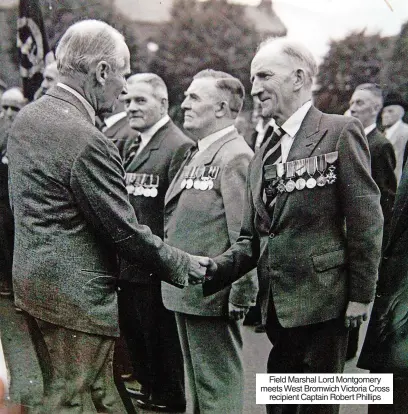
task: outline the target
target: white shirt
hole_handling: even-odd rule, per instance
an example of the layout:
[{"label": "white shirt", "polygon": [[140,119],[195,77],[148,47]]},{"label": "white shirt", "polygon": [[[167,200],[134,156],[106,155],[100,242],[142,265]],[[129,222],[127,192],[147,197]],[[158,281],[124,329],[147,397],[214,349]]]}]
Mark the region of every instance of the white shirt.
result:
[{"label": "white shirt", "polygon": [[309,100],[298,109],[281,127],[285,131],[285,135],[281,139],[282,163],[285,163],[287,159],[296,134],[299,130],[304,119],[312,104],[311,100]]},{"label": "white shirt", "polygon": [[82,95],[72,88],[67,85],[62,83],[63,82],[58,82],[57,85],[58,86],[64,89],[72,94],[79,99],[87,111],[94,125],[95,125],[95,111],[93,107],[91,105]]},{"label": "white shirt", "polygon": [[137,152],[136,155],[140,153],[144,147],[148,146],[147,145],[160,128],[162,128],[166,123],[170,121],[170,117],[166,113],[166,115],[148,129],[140,133],[141,138],[141,142]]},{"label": "white shirt", "polygon": [[103,128],[103,132],[110,128],[112,126],[125,117],[126,117],[127,113],[124,111],[123,111],[116,114],[110,116],[104,119],[105,127]]},{"label": "white shirt", "polygon": [[266,132],[269,127],[270,126],[275,127],[276,124],[274,119],[273,118],[265,125],[264,125],[262,117],[258,122],[255,129],[257,133],[257,135],[255,145],[255,149],[259,149],[263,142]]},{"label": "white shirt", "polygon": [[402,120],[398,120],[395,124],[385,130],[385,135],[387,139],[388,139],[394,144],[391,139],[390,139],[398,128],[402,123]]},{"label": "white shirt", "polygon": [[364,129],[365,134],[366,136],[376,128],[376,123],[374,123],[369,126],[365,128]]},{"label": "white shirt", "polygon": [[198,141],[198,151],[193,158],[204,151],[211,145],[218,140],[227,134],[235,130],[235,127],[236,126],[232,125],[227,127],[213,133],[203,138]]}]

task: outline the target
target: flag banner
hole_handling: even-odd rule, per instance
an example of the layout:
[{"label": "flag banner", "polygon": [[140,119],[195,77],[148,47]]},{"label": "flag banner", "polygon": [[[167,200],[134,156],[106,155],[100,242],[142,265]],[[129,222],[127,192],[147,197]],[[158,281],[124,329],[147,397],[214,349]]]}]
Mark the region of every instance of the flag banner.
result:
[{"label": "flag banner", "polygon": [[24,96],[31,102],[36,91],[40,86],[43,80],[42,73],[44,66],[45,57],[49,51],[49,47],[47,37],[45,31],[41,9],[39,0],[20,0],[19,12],[19,16],[17,24],[17,46],[19,50],[20,74],[23,81],[23,88]]}]

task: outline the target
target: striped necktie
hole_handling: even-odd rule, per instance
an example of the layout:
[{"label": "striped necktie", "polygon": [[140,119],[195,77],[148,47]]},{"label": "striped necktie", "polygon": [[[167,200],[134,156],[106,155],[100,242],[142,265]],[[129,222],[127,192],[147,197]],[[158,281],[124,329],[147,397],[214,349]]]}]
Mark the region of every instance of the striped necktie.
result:
[{"label": "striped necktie", "polygon": [[276,197],[278,192],[277,187],[279,180],[276,174],[276,168],[275,171],[275,177],[271,179],[267,177],[266,170],[274,170],[272,166],[281,163],[282,159],[281,138],[285,135],[285,131],[279,127],[275,127],[270,139],[265,148],[263,160],[263,199],[268,211],[272,215],[274,206],[276,202]]},{"label": "striped necktie", "polygon": [[141,143],[141,134],[138,134],[133,140],[132,142],[126,150],[123,161],[123,166],[125,170],[127,169],[133,160],[136,155]]}]

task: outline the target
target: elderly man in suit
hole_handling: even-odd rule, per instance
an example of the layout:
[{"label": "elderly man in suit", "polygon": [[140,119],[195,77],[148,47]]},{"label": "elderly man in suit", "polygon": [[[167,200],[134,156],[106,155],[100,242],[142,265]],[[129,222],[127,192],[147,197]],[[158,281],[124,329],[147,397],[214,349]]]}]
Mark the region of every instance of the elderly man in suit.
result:
[{"label": "elderly man in suit", "polygon": [[396,159],[393,146],[378,129],[376,125],[376,121],[378,116],[381,111],[383,102],[382,91],[377,85],[368,83],[358,86],[352,96],[349,104],[351,116],[359,119],[363,126],[368,142],[371,158],[371,172],[373,178],[380,190],[381,196],[380,201],[384,218],[384,237],[387,237],[387,230],[391,219],[397,185],[397,181],[394,171],[396,167]]},{"label": "elderly man in suit", "polygon": [[[360,325],[367,317],[370,302],[373,300],[381,247],[383,219],[380,204],[380,193],[370,173],[370,159],[368,145],[360,122],[352,118],[322,113],[312,105],[312,80],[317,70],[315,61],[309,50],[302,45],[289,39],[271,39],[261,45],[251,64],[252,95],[260,97],[263,116],[272,115],[278,126],[261,149],[255,155],[249,168],[242,226],[239,239],[226,253],[216,258],[207,269],[212,279],[204,282],[204,295],[212,294],[258,264],[260,300],[268,337],[273,345],[267,364],[268,373],[342,373],[345,360],[348,328]],[[277,405],[267,405],[269,413],[337,413],[339,405]]]},{"label": "elderly man in suit", "polygon": [[[186,405],[184,386],[184,367],[174,314],[163,306],[161,295],[160,276],[156,277],[123,259],[121,277],[119,299],[120,325],[125,337],[132,361],[134,379],[142,384],[142,393],[139,404],[150,409],[181,412],[185,411]],[[140,223],[148,225],[154,233],[163,239],[164,229],[164,197],[171,181],[182,159],[177,160],[177,155],[184,152],[193,144],[171,120],[168,114],[168,94],[166,85],[159,76],[149,73],[142,73],[131,76],[127,81],[127,94],[123,96],[128,123],[134,132],[138,132],[138,136],[127,140],[124,146],[123,155],[127,186],[131,203]],[[130,393],[135,391],[131,384],[127,387]]]},{"label": "elderly man in suit", "polygon": [[408,105],[398,93],[390,92],[385,98],[383,108],[381,115],[382,124],[385,129],[384,133],[386,138],[393,144],[396,157],[396,163],[395,172],[398,185],[400,181],[404,164],[404,151],[406,151],[408,139],[408,125],[402,121],[403,118],[408,107]]},{"label": "elderly man in suit", "polygon": [[8,146],[10,173],[10,196],[15,218],[15,243],[13,273],[16,305],[25,310],[42,370],[44,383],[44,396],[40,411],[46,413],[68,413],[89,412],[122,413],[126,410],[119,398],[112,377],[112,358],[114,339],[119,334],[116,286],[118,277],[117,254],[144,269],[149,269],[179,287],[187,286],[189,277],[195,280],[205,274],[206,259],[191,256],[165,244],[146,227],[138,223],[126,190],[122,162],[115,146],[94,125],[95,115],[104,116],[111,111],[119,95],[126,92],[125,76],[129,71],[129,51],[122,35],[106,23],[94,20],[85,20],[72,25],[60,40],[56,53],[60,77],[59,83],[44,96],[21,110],[11,129]]},{"label": "elderly man in suit", "polygon": [[12,124],[17,114],[26,103],[25,99],[22,92],[19,88],[15,87],[5,91],[0,100],[1,109],[4,115],[0,122],[0,296],[12,297],[12,266],[13,248],[14,228],[12,212],[10,208],[10,204],[8,186],[8,163],[7,148],[8,134]]},{"label": "elderly man in suit", "polygon": [[394,392],[393,405],[383,405],[369,404],[368,409],[368,414],[402,414],[408,412],[408,257],[407,253],[408,247],[408,164],[404,168],[402,178],[396,196],[395,207],[391,223],[389,239],[383,251],[380,273],[375,300],[363,348],[357,365],[361,368],[368,369],[372,372],[379,373],[393,373]]},{"label": "elderly man in suit", "polygon": [[[243,104],[244,90],[240,81],[227,73],[210,70],[204,70],[196,75],[185,93],[185,99],[181,106],[184,111],[184,127],[197,143],[196,149],[190,152],[168,190],[165,200],[165,242],[194,254],[214,256],[223,252],[237,239],[240,225],[247,170],[253,152],[235,129],[234,122]],[[214,295],[204,298],[201,286],[190,286],[181,293],[167,283],[162,283],[163,305],[176,313],[176,320],[192,396],[193,412],[202,414],[223,413],[237,414],[242,412],[244,380],[242,360],[242,339],[240,330],[241,322],[249,306],[255,303],[257,291],[257,280],[255,274],[248,274],[244,278]]]}]

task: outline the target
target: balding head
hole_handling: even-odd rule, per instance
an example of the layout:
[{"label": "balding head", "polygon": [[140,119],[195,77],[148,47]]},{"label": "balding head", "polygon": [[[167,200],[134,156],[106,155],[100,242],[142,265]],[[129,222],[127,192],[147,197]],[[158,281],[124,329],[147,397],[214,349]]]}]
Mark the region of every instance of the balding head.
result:
[{"label": "balding head", "polygon": [[129,52],[123,36],[115,29],[104,22],[96,20],[84,20],[70,26],[61,39],[56,50],[56,56],[59,74],[63,76],[74,75],[80,73],[87,74],[93,66],[97,65],[100,61],[106,61],[115,70],[122,69],[129,64]]},{"label": "balding head", "polygon": [[27,102],[20,88],[14,87],[9,89],[4,92],[1,98],[1,103],[2,111],[6,119],[13,121],[20,110]]},{"label": "balding head", "polygon": [[383,102],[383,96],[382,89],[377,84],[369,83],[358,85],[352,96],[350,102],[350,115],[360,120],[365,129],[376,122],[376,119],[382,108]]}]

